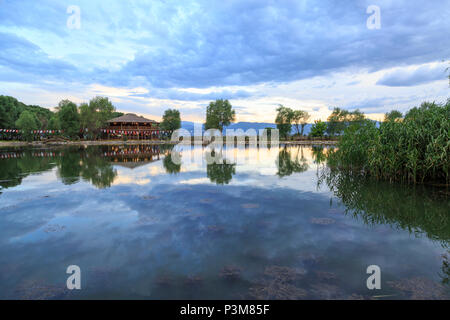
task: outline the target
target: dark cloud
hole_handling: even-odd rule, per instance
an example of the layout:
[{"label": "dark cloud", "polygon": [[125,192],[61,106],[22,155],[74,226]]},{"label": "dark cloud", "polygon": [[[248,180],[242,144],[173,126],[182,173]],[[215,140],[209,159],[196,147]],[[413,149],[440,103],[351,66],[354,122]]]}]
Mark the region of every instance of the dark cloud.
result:
[{"label": "dark cloud", "polygon": [[398,1],[381,5],[382,25],[381,30],[370,30],[366,28],[366,10],[368,2],[338,2],[333,1],[307,2],[291,1],[285,2],[259,1],[225,1],[211,6],[210,1],[203,3],[203,10],[194,13],[182,32],[176,32],[169,38],[165,47],[140,53],[124,67],[124,74],[145,77],[154,87],[202,87],[228,85],[249,85],[264,82],[286,82],[324,74],[349,67],[364,68],[374,71],[389,67],[434,61],[450,55],[450,41],[441,31],[450,28],[450,20],[445,13],[449,11],[448,1],[421,2],[417,1]]},{"label": "dark cloud", "polygon": [[[225,1],[189,0],[177,3],[157,1],[127,3],[120,1],[97,2],[75,1],[81,8],[82,30],[70,33],[65,25],[68,16],[66,9],[72,2],[27,1],[1,1],[0,6],[0,26],[9,33],[0,33],[0,70],[4,71],[2,80],[13,79],[37,83],[41,80],[58,80],[62,82],[96,83],[119,87],[141,86],[155,88],[201,88],[215,86],[265,84],[272,85],[327,74],[337,71],[366,69],[375,71],[386,68],[431,62],[450,57],[450,38],[446,35],[450,29],[450,8],[448,0],[422,1],[415,0],[375,1],[381,8],[381,30],[370,30],[366,28],[367,8],[374,1],[339,1],[329,0],[317,1],[229,0]],[[73,37],[73,53],[51,54],[60,58],[52,58],[31,42],[12,34],[18,30],[34,30],[39,30],[41,39],[45,31],[57,37]],[[168,99],[189,100],[214,99],[225,95],[246,98],[247,92],[220,92],[204,95],[169,91],[163,93]],[[102,51],[111,42],[120,51],[131,46],[133,57],[128,50],[118,68],[104,67],[104,61],[98,61],[106,52]],[[393,85],[415,83],[393,75],[389,78],[380,80],[380,84]],[[413,76],[418,82],[420,74]],[[76,63],[77,69],[69,61]]]},{"label": "dark cloud", "polygon": [[392,86],[392,87],[407,86],[413,86],[427,83],[432,82],[438,80],[442,80],[447,78],[447,74],[443,65],[439,65],[435,66],[423,66],[413,70],[405,69],[401,69],[390,72],[384,75],[377,83],[377,85]]}]

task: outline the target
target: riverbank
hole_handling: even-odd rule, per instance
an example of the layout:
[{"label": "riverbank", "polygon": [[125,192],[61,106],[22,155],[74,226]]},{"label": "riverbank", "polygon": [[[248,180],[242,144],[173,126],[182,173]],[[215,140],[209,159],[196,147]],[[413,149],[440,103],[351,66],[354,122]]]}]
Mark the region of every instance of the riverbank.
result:
[{"label": "riverbank", "polygon": [[13,147],[32,146],[37,147],[60,146],[79,146],[102,145],[151,145],[172,144],[176,144],[175,142],[158,140],[130,140],[126,141],[118,140],[101,140],[97,141],[54,141],[50,142],[38,141],[29,142],[21,141],[0,141],[0,147]]},{"label": "riverbank", "polygon": [[[38,141],[29,142],[21,141],[0,141],[0,147],[16,147],[31,146],[36,147],[59,146],[79,146],[102,145],[153,145],[170,144],[174,145],[178,143],[170,141],[162,140],[130,140],[126,141],[118,140],[100,140],[98,141],[54,141],[50,142]],[[285,145],[303,145],[307,146],[314,145],[335,145],[338,141],[326,140],[302,140],[298,141],[280,141],[280,144]]]}]

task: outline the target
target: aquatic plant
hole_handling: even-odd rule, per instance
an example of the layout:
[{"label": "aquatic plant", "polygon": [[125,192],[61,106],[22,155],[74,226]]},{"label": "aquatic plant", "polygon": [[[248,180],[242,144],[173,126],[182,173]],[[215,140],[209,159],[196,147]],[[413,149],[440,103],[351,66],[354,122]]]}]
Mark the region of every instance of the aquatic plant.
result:
[{"label": "aquatic plant", "polygon": [[442,255],[443,260],[442,263],[441,272],[442,270],[441,278],[442,276],[442,283],[445,285],[450,285],[450,252],[447,254]]},{"label": "aquatic plant", "polygon": [[16,288],[14,293],[19,299],[24,300],[49,300],[62,299],[67,296],[71,292],[64,286],[60,285],[56,285],[50,284],[40,280],[38,281],[29,281],[27,280],[21,284]]},{"label": "aquatic plant", "polygon": [[203,285],[203,283],[204,279],[202,277],[194,275],[188,275],[184,280],[183,284],[186,286],[191,287],[195,287]]},{"label": "aquatic plant", "polygon": [[446,104],[429,103],[425,102],[418,108],[414,108],[407,112],[404,118],[400,121],[395,117],[388,118],[378,128],[373,121],[367,120],[350,125],[344,132],[338,143],[338,148],[335,152],[331,152],[329,158],[329,165],[352,171],[356,170],[364,174],[369,175],[381,180],[409,182],[414,184],[428,182],[450,184],[450,98]]},{"label": "aquatic plant", "polygon": [[448,299],[448,295],[446,294],[443,286],[438,283],[434,282],[427,278],[417,277],[418,278],[404,279],[396,281],[388,281],[387,284],[391,287],[400,291],[410,299],[415,300],[435,300]]},{"label": "aquatic plant", "polygon": [[306,274],[306,270],[299,268],[294,268],[283,266],[269,266],[264,269],[263,277],[249,289],[249,294],[250,298],[260,300],[274,300],[272,299],[280,300],[296,300],[301,299],[307,296],[307,291],[297,286],[296,287],[296,282]]},{"label": "aquatic plant", "polygon": [[220,275],[220,277],[226,280],[236,280],[240,278],[241,274],[241,270],[239,267],[233,266],[225,266],[221,271],[219,275]]},{"label": "aquatic plant", "polygon": [[319,172],[318,181],[318,188],[324,183],[342,203],[345,207],[345,214],[351,215],[369,225],[386,224],[392,227],[407,230],[416,236],[425,235],[429,238],[440,242],[443,247],[448,247],[450,243],[450,204],[445,194],[441,194],[423,186],[406,186],[400,187],[386,182],[368,178],[363,173],[346,171],[331,167],[326,167]]},{"label": "aquatic plant", "polygon": [[295,286],[291,284],[281,282],[271,281],[257,284],[249,289],[249,295],[251,299],[262,300],[298,300],[307,297],[307,291],[301,288]]}]

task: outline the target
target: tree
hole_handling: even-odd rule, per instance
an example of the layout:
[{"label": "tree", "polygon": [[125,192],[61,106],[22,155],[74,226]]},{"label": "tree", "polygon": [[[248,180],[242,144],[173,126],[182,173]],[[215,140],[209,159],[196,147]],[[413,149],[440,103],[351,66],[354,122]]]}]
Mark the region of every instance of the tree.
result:
[{"label": "tree", "polygon": [[58,117],[56,116],[58,115],[53,115],[50,119],[48,123],[47,128],[50,130],[60,130],[61,128],[60,122]]},{"label": "tree", "polygon": [[384,118],[384,122],[393,121],[395,121],[397,119],[401,119],[403,116],[401,112],[396,110],[392,110],[391,112],[386,113]]},{"label": "tree", "polygon": [[[79,110],[80,126],[83,130],[87,129],[90,136],[93,133],[96,128],[96,118],[95,111],[86,103],[82,103],[78,108]],[[93,136],[90,137],[93,138]]]},{"label": "tree", "polygon": [[22,135],[27,141],[31,141],[33,139],[33,135],[32,131],[35,130],[39,129],[40,125],[39,121],[35,115],[31,112],[26,110],[21,113],[21,114],[19,118],[15,123],[16,127],[22,131]]},{"label": "tree", "polygon": [[286,107],[280,104],[276,111],[277,111],[277,115],[275,120],[280,137],[284,138],[288,138],[290,134],[292,125],[291,124],[293,118],[294,112],[291,108]]},{"label": "tree", "polygon": [[222,132],[224,126],[228,126],[230,123],[235,121],[235,111],[232,107],[228,100],[219,99],[214,102],[210,102],[207,108],[206,117],[205,130],[212,129],[217,129]]},{"label": "tree", "polygon": [[[301,110],[294,110],[293,113],[292,120],[296,129],[298,135],[299,135],[303,136],[304,128],[306,125],[310,117],[309,113],[305,111]],[[301,127],[301,131],[300,132],[299,126]]]},{"label": "tree", "polygon": [[173,132],[181,127],[181,122],[180,113],[178,110],[174,109],[169,109],[164,111],[163,120],[160,125],[161,129],[167,131]]},{"label": "tree", "polygon": [[76,104],[68,100],[62,100],[58,105],[57,109],[58,111],[58,118],[60,122],[61,127],[65,135],[72,138],[77,136],[79,134],[80,126],[80,121],[78,112]]},{"label": "tree", "polygon": [[338,108],[334,108],[332,114],[328,117],[327,121],[328,125],[326,130],[329,136],[341,135],[346,128],[351,124],[356,122],[360,122],[365,119],[364,114],[357,109],[351,113],[350,111]]},{"label": "tree", "polygon": [[26,110],[34,114],[41,123],[42,129],[45,129],[49,120],[53,114],[49,109],[34,105],[27,105],[10,96],[6,96],[0,95],[0,128],[11,129],[15,127],[15,123],[19,118],[22,112]]},{"label": "tree", "polygon": [[327,123],[323,122],[320,120],[316,120],[311,129],[310,135],[313,137],[323,137],[327,128]]},{"label": "tree", "polygon": [[113,104],[109,100],[107,97],[102,97],[98,96],[90,100],[89,105],[90,109],[94,111],[96,114],[95,121],[96,119],[96,129],[99,129],[105,126],[108,120],[112,119],[115,116],[113,115],[116,110]]},{"label": "tree", "polygon": [[87,129],[88,135],[89,138],[93,139],[99,135],[100,129],[104,127],[107,123],[107,121],[115,117],[119,113],[116,113],[115,108],[109,100],[108,98],[104,97],[97,96],[89,101],[89,104],[85,103],[80,104],[79,108],[80,120],[80,125],[82,129]]}]

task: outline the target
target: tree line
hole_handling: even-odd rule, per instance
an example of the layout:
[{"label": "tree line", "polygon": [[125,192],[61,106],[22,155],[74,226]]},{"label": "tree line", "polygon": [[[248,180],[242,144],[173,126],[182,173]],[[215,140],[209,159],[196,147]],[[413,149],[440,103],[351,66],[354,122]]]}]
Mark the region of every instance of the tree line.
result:
[{"label": "tree line", "polygon": [[[27,105],[17,100],[16,98],[2,95],[0,98],[0,128],[5,129],[19,129],[21,138],[30,141],[34,139],[34,131],[39,130],[62,131],[62,135],[71,139],[98,139],[101,134],[101,129],[107,125],[107,121],[125,114],[117,111],[116,108],[108,98],[98,96],[93,98],[87,103],[82,103],[78,105],[70,100],[61,100],[55,108],[55,111],[35,105]],[[163,116],[163,120],[160,125],[160,130],[172,131],[181,127],[181,123],[180,112],[175,109],[167,109]]]}]

